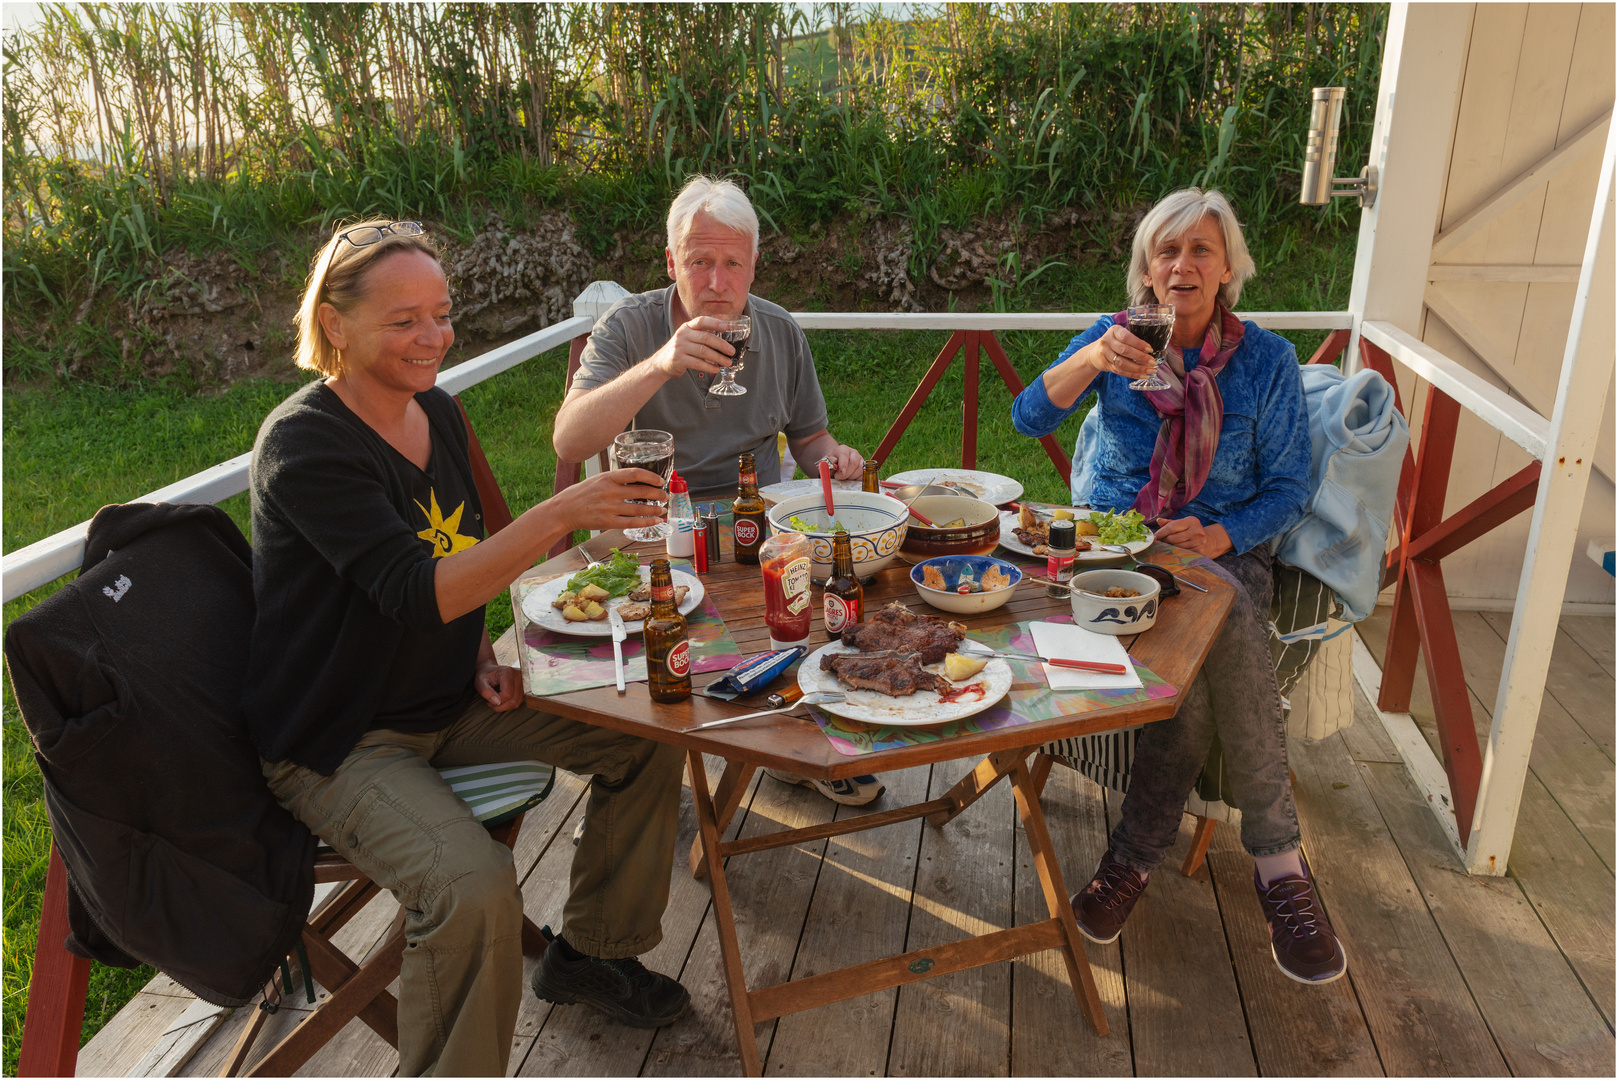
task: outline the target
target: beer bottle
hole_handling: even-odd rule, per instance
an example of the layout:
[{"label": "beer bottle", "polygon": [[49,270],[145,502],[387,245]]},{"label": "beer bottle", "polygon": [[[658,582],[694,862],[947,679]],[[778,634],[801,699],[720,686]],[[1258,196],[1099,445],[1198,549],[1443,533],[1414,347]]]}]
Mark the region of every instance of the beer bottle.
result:
[{"label": "beer bottle", "polygon": [[650,697],[654,702],[671,703],[688,699],[692,691],[690,649],[685,618],[678,613],[670,567],[668,559],[658,558],[653,561],[650,575],[651,609],[643,625],[643,639]]},{"label": "beer bottle", "polygon": [[850,540],[846,531],[839,529],[833,537],[833,556],[831,573],[824,586],[823,599],[823,623],[829,639],[840,640],[843,631],[863,619],[863,589],[855,574]]},{"label": "beer bottle", "polygon": [[739,458],[738,497],[734,500],[732,530],[735,561],[740,564],[759,565],[759,548],[764,539],[766,516],[765,502],[759,494],[754,454],[744,452]]},{"label": "beer bottle", "polygon": [[862,471],[862,491],[870,493],[880,493],[880,487],[878,474],[879,462],[873,459],[864,459]]}]

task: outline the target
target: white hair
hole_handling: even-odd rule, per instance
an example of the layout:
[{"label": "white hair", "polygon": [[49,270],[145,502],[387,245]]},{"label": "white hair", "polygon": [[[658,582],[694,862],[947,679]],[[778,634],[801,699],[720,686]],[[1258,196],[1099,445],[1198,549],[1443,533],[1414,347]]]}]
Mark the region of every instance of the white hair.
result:
[{"label": "white hair", "polygon": [[1223,194],[1216,190],[1205,191],[1192,187],[1171,193],[1151,208],[1138,224],[1134,237],[1127,281],[1127,291],[1133,306],[1160,302],[1147,279],[1151,253],[1167,241],[1183,236],[1208,216],[1212,216],[1221,228],[1232,279],[1219,287],[1218,299],[1228,310],[1234,310],[1244,284],[1256,270],[1234,210]]},{"label": "white hair", "polygon": [[690,177],[672,202],[667,219],[667,241],[669,250],[677,255],[690,231],[696,214],[704,211],[721,225],[750,237],[754,254],[758,251],[759,228],[758,219],[747,196],[737,184],[729,180],[719,180],[700,174]]}]

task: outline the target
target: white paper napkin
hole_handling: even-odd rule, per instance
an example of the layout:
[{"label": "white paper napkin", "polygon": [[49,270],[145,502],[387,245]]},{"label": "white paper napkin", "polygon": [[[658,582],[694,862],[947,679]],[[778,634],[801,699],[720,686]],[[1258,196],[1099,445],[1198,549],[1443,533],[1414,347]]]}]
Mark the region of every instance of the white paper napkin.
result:
[{"label": "white paper napkin", "polygon": [[1033,622],[1030,629],[1040,656],[1125,665],[1126,674],[1113,675],[1042,664],[1049,686],[1054,690],[1079,690],[1141,688],[1143,684],[1120,639],[1112,635],[1099,634],[1074,625],[1043,622]]}]

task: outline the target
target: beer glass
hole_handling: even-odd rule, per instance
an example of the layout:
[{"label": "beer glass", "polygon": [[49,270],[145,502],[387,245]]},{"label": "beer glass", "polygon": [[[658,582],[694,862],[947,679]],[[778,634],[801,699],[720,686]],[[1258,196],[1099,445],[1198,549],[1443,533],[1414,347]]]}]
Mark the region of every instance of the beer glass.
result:
[{"label": "beer glass", "polygon": [[[613,454],[615,468],[639,468],[658,474],[666,487],[673,467],[674,438],[669,432],[651,429],[622,432],[614,439]],[[674,528],[665,521],[651,527],[626,529],[625,537],[636,542],[656,541],[670,536]],[[661,505],[645,500],[627,500],[655,506]]]}]

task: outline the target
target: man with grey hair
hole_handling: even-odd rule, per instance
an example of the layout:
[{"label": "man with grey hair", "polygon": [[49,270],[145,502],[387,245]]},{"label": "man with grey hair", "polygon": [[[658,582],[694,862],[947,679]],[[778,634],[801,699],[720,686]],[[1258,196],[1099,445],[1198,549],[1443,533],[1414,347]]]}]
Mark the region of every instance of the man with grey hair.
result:
[{"label": "man with grey hair", "polygon": [[[792,456],[806,472],[814,472],[820,459],[830,459],[836,479],[859,478],[864,458],[830,434],[823,397],[806,337],[784,308],[750,294],[758,251],[758,220],[746,195],[734,182],[691,176],[671,205],[667,226],[666,266],[674,285],[623,298],[598,319],[554,424],[553,443],[560,460],[583,461],[610,445],[617,434],[631,427],[669,431],[674,435],[675,465],[697,501],[732,497],[737,491],[739,454],[753,453],[759,476],[779,476],[778,433],[785,433]],[[748,391],[736,397],[709,393],[717,374],[733,363],[735,348],[720,336],[720,317],[745,314],[752,321],[747,357],[735,380]],[[768,769],[778,780],[813,787],[834,802],[864,806],[885,790],[873,775],[827,782]]]},{"label": "man with grey hair", "polygon": [[[666,270],[674,285],[623,298],[598,320],[554,425],[553,444],[561,460],[586,461],[629,427],[667,430],[674,435],[676,465],[697,501],[735,494],[738,454],[753,452],[760,477],[779,475],[778,433],[785,432],[792,457],[810,473],[821,459],[830,459],[837,479],[858,478],[863,456],[832,437],[807,338],[784,309],[749,293],[758,252],[758,221],[747,197],[734,182],[697,175],[688,180],[671,205],[667,227]],[[748,392],[732,398],[708,393],[717,375],[733,362],[735,347],[720,336],[720,316],[749,315],[752,328],[746,360],[736,379]]]}]

